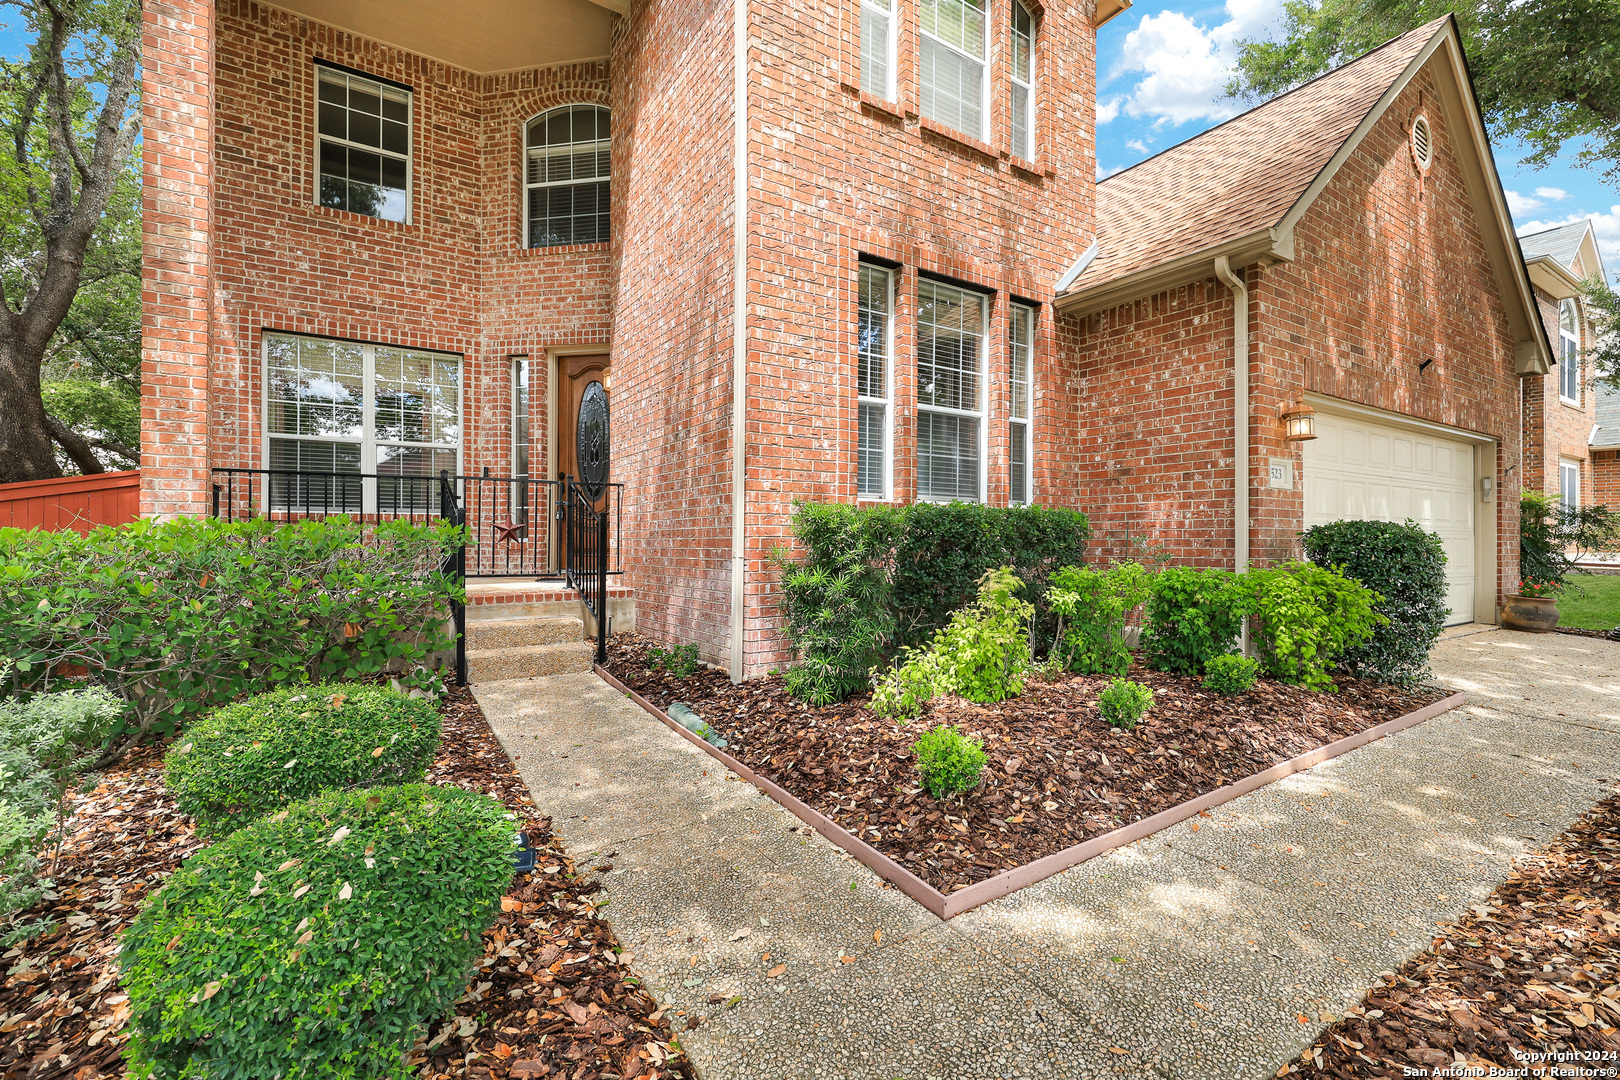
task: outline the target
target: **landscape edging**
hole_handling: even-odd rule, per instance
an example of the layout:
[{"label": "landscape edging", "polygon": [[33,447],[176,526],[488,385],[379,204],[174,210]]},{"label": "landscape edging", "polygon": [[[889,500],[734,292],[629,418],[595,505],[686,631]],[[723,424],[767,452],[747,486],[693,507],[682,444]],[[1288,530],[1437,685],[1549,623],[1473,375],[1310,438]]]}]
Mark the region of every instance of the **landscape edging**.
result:
[{"label": "landscape edging", "polygon": [[1144,838],[1223,803],[1389,735],[1414,726],[1464,704],[1467,696],[1460,691],[1422,708],[1338,740],[1130,824],[948,894],[943,893],[825,815],[674,721],[662,710],[618,680],[602,665],[593,665],[597,675],[656,718],[746,780],[939,918],[946,920],[1045,879],[1096,856]]}]

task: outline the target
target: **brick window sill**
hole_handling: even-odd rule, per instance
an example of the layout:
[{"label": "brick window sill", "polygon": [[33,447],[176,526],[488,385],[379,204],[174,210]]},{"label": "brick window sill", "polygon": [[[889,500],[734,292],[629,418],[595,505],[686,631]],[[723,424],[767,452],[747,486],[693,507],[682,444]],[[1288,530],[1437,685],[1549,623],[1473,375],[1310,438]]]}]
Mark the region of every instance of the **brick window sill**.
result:
[{"label": "brick window sill", "polygon": [[857,100],[859,107],[871,110],[896,121],[904,121],[904,115],[901,105],[895,101],[880,97],[867,91],[858,91]]},{"label": "brick window sill", "polygon": [[944,140],[993,160],[999,160],[1003,155],[991,145],[924,116],[919,118],[919,125],[922,130]]},{"label": "brick window sill", "polygon": [[536,258],[554,255],[609,251],[611,242],[595,242],[591,243],[534,247],[520,247],[515,249],[514,256],[518,258]]},{"label": "brick window sill", "polygon": [[364,225],[404,231],[417,228],[418,224],[414,221],[398,222],[373,216],[317,204],[313,204],[313,211],[318,215],[348,224]]}]

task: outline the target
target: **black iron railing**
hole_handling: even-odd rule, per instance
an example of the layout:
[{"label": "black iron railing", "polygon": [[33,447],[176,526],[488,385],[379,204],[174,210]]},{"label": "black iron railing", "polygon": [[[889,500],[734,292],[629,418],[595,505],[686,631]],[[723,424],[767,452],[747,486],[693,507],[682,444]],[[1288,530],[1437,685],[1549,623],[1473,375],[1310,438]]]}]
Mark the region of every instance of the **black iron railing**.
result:
[{"label": "black iron railing", "polygon": [[584,605],[596,620],[596,664],[606,665],[606,643],[610,628],[608,581],[610,526],[607,502],[612,493],[605,490],[599,500],[592,500],[586,486],[576,480],[568,483],[568,581],[578,592]]}]

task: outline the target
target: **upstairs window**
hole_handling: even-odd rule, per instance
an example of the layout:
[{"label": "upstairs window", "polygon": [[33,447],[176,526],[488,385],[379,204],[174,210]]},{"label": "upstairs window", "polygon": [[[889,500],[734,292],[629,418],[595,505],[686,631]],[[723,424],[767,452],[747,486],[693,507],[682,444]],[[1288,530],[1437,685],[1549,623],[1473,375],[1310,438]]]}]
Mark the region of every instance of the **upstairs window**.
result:
[{"label": "upstairs window", "polygon": [[320,64],[316,66],[318,109],[318,202],[323,206],[401,223],[409,221],[410,140],[412,92]]},{"label": "upstairs window", "polygon": [[891,101],[895,99],[895,17],[893,9],[894,0],[861,0],[861,89],[877,97]]},{"label": "upstairs window", "polygon": [[1580,373],[1579,324],[1576,303],[1573,299],[1560,302],[1559,343],[1559,363],[1560,398],[1569,404],[1580,405]]},{"label": "upstairs window", "polygon": [[530,121],[526,130],[526,158],[525,173],[527,246],[532,248],[607,242],[610,238],[611,113],[606,107],[576,105],[554,108]]},{"label": "upstairs window", "polygon": [[1034,161],[1034,99],[1033,66],[1034,20],[1029,10],[1017,0],[1012,2],[1011,81],[1012,154],[1028,161]]},{"label": "upstairs window", "polygon": [[917,465],[918,497],[924,500],[982,502],[983,370],[989,304],[986,296],[925,279],[919,283],[917,359],[918,427]]},{"label": "upstairs window", "polygon": [[1031,382],[1035,316],[1034,308],[1014,303],[1010,308],[1010,340],[1009,345],[1010,377],[1009,502],[1018,505],[1032,503],[1031,446],[1030,428],[1031,406]]},{"label": "upstairs window", "polygon": [[933,121],[982,141],[986,139],[985,123],[987,84],[986,0],[921,0],[921,114]]}]

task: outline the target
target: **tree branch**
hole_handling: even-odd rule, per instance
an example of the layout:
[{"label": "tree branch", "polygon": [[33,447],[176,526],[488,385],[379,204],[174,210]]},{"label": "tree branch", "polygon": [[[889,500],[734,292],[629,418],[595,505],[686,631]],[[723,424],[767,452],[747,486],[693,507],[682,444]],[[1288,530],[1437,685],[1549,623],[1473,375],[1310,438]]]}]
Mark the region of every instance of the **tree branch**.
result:
[{"label": "tree branch", "polygon": [[48,428],[53,439],[85,475],[104,473],[106,469],[95,455],[90,443],[57,418],[47,414],[46,419]]}]

